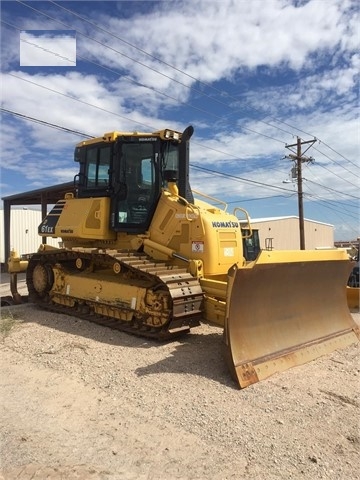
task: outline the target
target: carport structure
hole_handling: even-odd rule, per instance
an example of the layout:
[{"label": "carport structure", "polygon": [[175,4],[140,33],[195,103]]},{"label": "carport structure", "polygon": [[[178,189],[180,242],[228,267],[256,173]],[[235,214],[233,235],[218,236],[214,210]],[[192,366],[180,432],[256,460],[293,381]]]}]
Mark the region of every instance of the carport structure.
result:
[{"label": "carport structure", "polygon": [[[64,197],[65,193],[71,192],[75,194],[76,189],[73,181],[61,184],[21,193],[5,197],[2,198],[4,211],[4,245],[5,259],[9,258],[10,254],[10,236],[11,214],[11,207],[16,206],[41,205],[41,212],[42,218],[45,218],[48,209],[48,205],[52,205]],[[41,242],[46,243],[46,237],[43,237]]]}]

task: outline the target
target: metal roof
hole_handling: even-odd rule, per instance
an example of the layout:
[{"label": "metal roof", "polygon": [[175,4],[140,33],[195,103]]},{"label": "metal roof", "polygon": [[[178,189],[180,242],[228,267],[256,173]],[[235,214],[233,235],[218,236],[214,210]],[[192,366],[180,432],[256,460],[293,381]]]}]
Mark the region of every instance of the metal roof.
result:
[{"label": "metal roof", "polygon": [[43,200],[46,199],[47,204],[54,204],[59,200],[64,197],[65,193],[75,191],[74,182],[68,182],[57,185],[51,186],[7,196],[2,198],[3,201],[11,205],[41,205]]},{"label": "metal roof", "polygon": [[[75,193],[75,189],[74,182],[69,182],[21,193],[8,196],[2,198],[4,206],[4,246],[5,260],[10,256],[10,233],[11,211],[11,206],[41,205],[42,217],[43,219],[47,213],[47,206],[55,204],[56,202],[64,197],[66,193]],[[43,237],[43,242],[46,243],[46,237]]]},{"label": "metal roof", "polygon": [[[269,217],[255,218],[251,218],[250,216],[250,222],[252,223],[256,223],[271,222],[283,220],[294,219],[298,220],[299,218],[298,216],[294,215],[290,215],[288,216]],[[314,223],[333,227],[333,225],[331,224],[315,220],[306,218],[304,218],[305,221]]]}]

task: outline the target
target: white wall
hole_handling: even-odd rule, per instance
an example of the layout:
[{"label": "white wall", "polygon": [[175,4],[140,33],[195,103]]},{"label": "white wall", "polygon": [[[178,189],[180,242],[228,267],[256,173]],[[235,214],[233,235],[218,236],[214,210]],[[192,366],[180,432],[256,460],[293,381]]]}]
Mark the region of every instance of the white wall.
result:
[{"label": "white wall", "polygon": [[[41,211],[28,209],[17,209],[11,208],[10,231],[10,249],[14,249],[20,254],[35,253],[42,242],[42,238],[38,234],[38,226],[41,222]],[[4,248],[4,214],[3,210],[0,210],[0,263],[6,263]],[[47,237],[47,243],[58,248],[60,239],[61,238],[53,238]]]},{"label": "white wall", "polygon": [[[272,248],[278,250],[297,250],[300,248],[299,231],[299,219],[295,216],[290,217],[276,217],[265,219],[251,219],[251,225],[259,230],[260,242],[261,248],[266,248],[266,244],[272,239]],[[334,247],[334,229],[332,225],[305,219],[304,224],[305,248],[309,249]]]}]

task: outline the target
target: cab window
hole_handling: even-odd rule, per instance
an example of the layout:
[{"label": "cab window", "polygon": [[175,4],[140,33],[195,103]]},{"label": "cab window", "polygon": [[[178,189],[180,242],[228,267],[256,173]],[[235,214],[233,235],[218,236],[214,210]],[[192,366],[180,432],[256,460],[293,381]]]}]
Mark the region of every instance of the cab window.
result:
[{"label": "cab window", "polygon": [[101,188],[105,187],[109,185],[109,173],[111,153],[111,146],[103,146],[99,147],[97,146],[92,148],[88,148],[86,158],[86,172],[85,172],[87,187],[92,188],[97,187]]}]

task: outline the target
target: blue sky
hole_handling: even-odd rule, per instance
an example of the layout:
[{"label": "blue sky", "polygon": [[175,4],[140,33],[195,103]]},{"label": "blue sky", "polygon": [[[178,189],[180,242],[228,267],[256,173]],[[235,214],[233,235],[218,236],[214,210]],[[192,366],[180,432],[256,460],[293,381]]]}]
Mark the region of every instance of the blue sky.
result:
[{"label": "blue sky", "polygon": [[[317,138],[317,142],[305,153],[316,162],[303,164],[304,217],[335,225],[335,239],[354,239],[360,235],[359,218],[360,153],[359,144],[359,8],[355,0],[268,0],[131,1],[127,2],[107,1],[1,1],[1,94],[2,104],[1,127],[1,197],[72,180],[77,171],[73,158],[74,145],[84,138],[81,134],[99,136],[108,131],[151,131],[162,128],[173,128],[181,131],[191,123],[195,129],[191,145],[191,187],[247,209],[252,218],[298,214],[297,187],[289,178],[293,162],[285,156],[292,152],[285,146],[296,143],[298,137],[305,141]],[[81,133],[75,134],[48,127],[45,122]],[[29,121],[26,116],[43,122]]]}]

